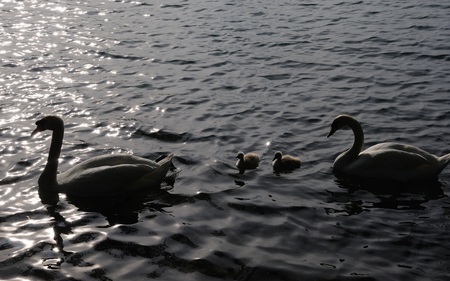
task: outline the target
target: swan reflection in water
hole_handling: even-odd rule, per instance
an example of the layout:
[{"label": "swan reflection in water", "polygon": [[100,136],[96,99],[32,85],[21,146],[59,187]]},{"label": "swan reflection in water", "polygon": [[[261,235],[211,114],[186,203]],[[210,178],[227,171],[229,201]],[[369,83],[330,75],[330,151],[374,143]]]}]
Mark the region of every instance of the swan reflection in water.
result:
[{"label": "swan reflection in water", "polygon": [[[81,197],[66,195],[67,201],[76,207],[80,211],[88,213],[94,212],[104,216],[108,223],[105,227],[110,227],[119,224],[133,224],[138,222],[139,214],[145,209],[155,212],[165,212],[164,208],[166,208],[186,201],[187,199],[182,196],[174,195],[169,192],[173,187],[173,182],[176,176],[176,172],[165,179],[172,186],[166,185],[159,189],[148,192],[138,192],[133,194],[129,193],[125,196],[95,197]],[[46,208],[49,216],[53,218],[53,224],[54,238],[59,254],[43,260],[43,265],[51,269],[59,268],[66,261],[70,260],[75,253],[64,250],[64,241],[63,236],[71,234],[73,228],[79,225],[85,225],[84,220],[89,219],[84,216],[76,221],[69,222],[64,218],[58,210],[65,208],[60,205],[59,194],[54,191],[39,187],[38,192],[42,203]]]},{"label": "swan reflection in water", "polygon": [[[328,191],[329,197],[328,202],[333,202],[338,204],[339,208],[328,208],[326,213],[345,213],[348,215],[355,215],[373,208],[404,210],[425,210],[424,204],[430,201],[436,200],[445,196],[443,189],[443,184],[437,180],[419,181],[412,183],[399,182],[362,178],[334,171],[334,175],[336,176],[335,183],[343,191]],[[366,197],[359,191],[368,192]],[[374,202],[374,196],[378,201]]]},{"label": "swan reflection in water", "polygon": [[[66,195],[67,201],[76,207],[81,211],[86,212],[95,212],[104,215],[110,226],[117,224],[132,224],[138,222],[138,214],[145,208],[149,208],[154,210],[163,212],[163,207],[171,206],[170,202],[173,195],[168,192],[174,187],[165,187],[158,190],[154,190],[150,192],[138,192],[121,196],[114,196],[97,198],[95,197],[83,197],[70,195]],[[59,197],[58,193],[39,188],[39,195],[42,203],[48,207],[55,209],[59,201]]]}]

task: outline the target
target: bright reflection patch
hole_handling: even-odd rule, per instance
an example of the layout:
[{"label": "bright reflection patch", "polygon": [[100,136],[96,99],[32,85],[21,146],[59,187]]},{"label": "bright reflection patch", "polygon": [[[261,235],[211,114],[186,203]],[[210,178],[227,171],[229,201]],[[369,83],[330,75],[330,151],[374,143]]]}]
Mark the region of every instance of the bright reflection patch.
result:
[{"label": "bright reflection patch", "polygon": [[158,106],[157,108],[156,106],[156,110],[161,112],[162,113],[163,113],[167,110],[163,108],[162,108]]}]

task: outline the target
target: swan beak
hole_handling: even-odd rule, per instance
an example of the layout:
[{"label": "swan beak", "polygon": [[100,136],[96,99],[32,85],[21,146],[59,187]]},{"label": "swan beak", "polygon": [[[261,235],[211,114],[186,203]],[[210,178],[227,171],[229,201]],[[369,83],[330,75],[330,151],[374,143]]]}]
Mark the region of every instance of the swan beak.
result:
[{"label": "swan beak", "polygon": [[38,128],[40,127],[37,127],[31,134],[31,136],[33,136],[38,133],[42,131]]},{"label": "swan beak", "polygon": [[328,134],[327,137],[328,138],[334,134],[337,130],[332,128]]}]

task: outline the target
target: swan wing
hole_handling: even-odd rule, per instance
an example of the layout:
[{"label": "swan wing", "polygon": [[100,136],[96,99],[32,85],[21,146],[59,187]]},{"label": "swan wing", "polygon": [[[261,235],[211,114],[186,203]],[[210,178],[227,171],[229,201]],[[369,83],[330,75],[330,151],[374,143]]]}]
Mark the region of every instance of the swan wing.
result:
[{"label": "swan wing", "polygon": [[69,195],[86,197],[111,196],[117,196],[117,195],[155,188],[159,188],[166,175],[170,168],[171,162],[173,155],[170,155],[157,164],[157,167],[144,164],[136,164],[132,163],[118,164],[111,166],[98,166],[89,168],[84,170],[80,169],[76,173],[72,172],[58,175],[58,191]]},{"label": "swan wing", "polygon": [[94,157],[84,161],[76,165],[64,172],[66,177],[70,175],[75,176],[87,170],[107,166],[112,166],[121,165],[125,164],[146,165],[154,169],[155,169],[161,165],[151,160],[136,156],[127,154],[111,154],[109,155],[103,155]]},{"label": "swan wing", "polygon": [[425,166],[432,166],[438,163],[435,161],[431,162],[420,154],[413,153],[401,150],[391,149],[383,149],[385,150],[365,151],[361,152],[356,160],[352,164],[352,166],[356,166],[361,168],[370,169],[378,169],[398,171],[405,170],[410,170]]},{"label": "swan wing", "polygon": [[109,166],[100,166],[80,171],[76,173],[66,174],[65,173],[58,175],[58,183],[59,191],[70,195],[81,196],[113,196],[125,192],[126,186],[147,174],[153,172],[154,169],[142,164],[119,164],[121,165]]},{"label": "swan wing", "polygon": [[426,151],[414,146],[410,145],[392,142],[387,142],[385,143],[381,143],[370,147],[362,152],[360,154],[367,153],[373,154],[377,154],[389,153],[386,155],[392,155],[396,153],[399,155],[405,155],[399,157],[406,157],[404,158],[409,159],[412,157],[418,161],[420,161],[419,158],[423,158],[430,163],[437,164],[438,158],[434,155]]},{"label": "swan wing", "polygon": [[349,164],[343,171],[352,174],[364,177],[389,180],[408,181],[435,178],[442,169],[436,161],[429,161],[421,155],[401,150],[390,149],[361,152],[357,159]]}]

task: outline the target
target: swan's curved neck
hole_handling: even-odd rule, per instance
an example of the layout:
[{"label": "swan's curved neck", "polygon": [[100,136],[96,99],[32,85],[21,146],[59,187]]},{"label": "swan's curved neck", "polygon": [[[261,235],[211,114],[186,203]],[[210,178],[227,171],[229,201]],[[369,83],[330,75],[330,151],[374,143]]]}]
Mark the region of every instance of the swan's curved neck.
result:
[{"label": "swan's curved neck", "polygon": [[363,130],[360,124],[356,120],[350,119],[348,125],[352,130],[354,134],[354,142],[352,146],[346,153],[349,157],[354,158],[358,156],[362,149],[364,144],[364,135]]},{"label": "swan's curved neck", "polygon": [[58,162],[61,150],[64,133],[64,126],[53,129],[51,144],[47,161],[45,168],[38,181],[39,186],[43,188],[50,187],[48,188],[53,188],[57,186],[57,176]]}]

